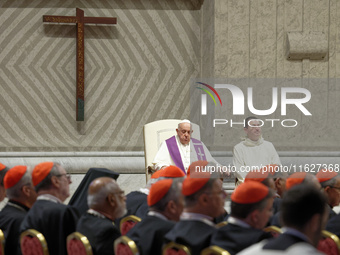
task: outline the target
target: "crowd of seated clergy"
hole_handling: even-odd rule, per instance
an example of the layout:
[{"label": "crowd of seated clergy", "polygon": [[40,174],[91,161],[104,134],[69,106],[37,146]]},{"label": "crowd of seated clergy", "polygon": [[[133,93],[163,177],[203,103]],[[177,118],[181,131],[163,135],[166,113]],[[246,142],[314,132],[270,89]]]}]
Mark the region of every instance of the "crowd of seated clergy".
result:
[{"label": "crowd of seated clergy", "polygon": [[[218,174],[198,170],[211,163],[202,160],[191,163],[185,174],[182,169],[172,165],[161,169],[154,173],[146,186],[125,196],[124,189],[116,183],[117,174],[98,170],[96,174],[80,184],[78,188],[82,190],[86,197],[86,207],[73,202],[67,205],[63,202],[70,196],[69,188],[71,177],[63,166],[54,162],[42,162],[32,168],[20,165],[10,168],[0,163],[0,198],[7,196],[8,201],[0,213],[0,227],[5,237],[4,254],[22,254],[20,247],[20,234],[29,229],[35,229],[45,237],[50,255],[67,255],[67,237],[76,231],[86,236],[91,246],[93,254],[99,255],[115,254],[114,242],[122,236],[119,223],[125,216],[132,215],[138,216],[141,220],[128,231],[125,235],[135,243],[140,255],[153,255],[162,254],[164,248],[171,242],[187,247],[192,255],[199,255],[205,249],[212,246],[217,246],[232,254],[323,254],[316,248],[320,239],[322,230],[326,229],[339,236],[340,230],[339,216],[332,209],[340,203],[340,178],[337,172],[329,170],[322,170],[316,175],[306,173],[278,174],[274,167],[248,173],[243,184],[238,185],[229,198],[223,187],[223,182]],[[266,231],[266,227],[275,224],[283,231],[277,237]],[[225,206],[226,199],[230,199],[230,211],[226,213]]]}]

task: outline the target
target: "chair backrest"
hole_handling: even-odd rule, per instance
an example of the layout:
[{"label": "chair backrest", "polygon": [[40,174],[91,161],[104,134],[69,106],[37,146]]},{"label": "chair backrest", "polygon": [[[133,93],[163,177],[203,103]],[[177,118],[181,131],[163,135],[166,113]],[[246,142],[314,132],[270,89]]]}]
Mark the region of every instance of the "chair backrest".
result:
[{"label": "chair backrest", "polygon": [[[147,181],[149,177],[148,168],[149,166],[153,167],[152,162],[155,156],[159,149],[162,142],[174,135],[176,135],[176,128],[178,127],[178,123],[182,121],[178,119],[167,119],[163,120],[160,120],[149,123],[145,125],[143,130],[144,138],[145,160],[146,175]],[[192,135],[193,138],[200,140],[200,128],[197,124],[191,123],[193,132]]]},{"label": "chair backrest", "polygon": [[67,236],[67,254],[70,255],[93,255],[92,248],[89,241],[86,236],[85,236],[78,232],[74,232]]},{"label": "chair backrest", "polygon": [[4,255],[5,240],[5,238],[2,230],[0,228],[0,255]]},{"label": "chair backrest", "polygon": [[208,247],[203,250],[202,249],[201,255],[230,255],[230,253],[226,250],[218,246],[214,245]]},{"label": "chair backrest", "polygon": [[340,253],[340,241],[338,237],[334,234],[328,231],[324,230],[322,232],[322,237],[319,242],[317,248],[320,251],[328,255],[339,255]]},{"label": "chair backrest", "polygon": [[271,233],[273,237],[277,237],[281,234],[283,233],[282,229],[276,226],[272,226],[274,225],[270,226],[269,226],[263,229],[266,233],[267,232]]},{"label": "chair backrest", "polygon": [[20,243],[21,251],[23,255],[32,255],[30,254],[39,255],[49,255],[47,243],[44,237],[41,233],[36,230],[32,229],[31,229],[24,231],[20,236]]},{"label": "chair backrest", "polygon": [[123,235],[115,240],[114,243],[114,251],[115,255],[138,255],[139,253],[137,246],[133,240],[128,237]]},{"label": "chair backrest", "polygon": [[120,224],[120,231],[122,235],[126,235],[127,232],[132,228],[139,222],[141,221],[141,218],[137,216],[133,215],[129,215],[121,219]]},{"label": "chair backrest", "polygon": [[163,248],[163,250],[162,255],[191,255],[191,251],[190,250],[187,246],[173,242],[168,242]]}]

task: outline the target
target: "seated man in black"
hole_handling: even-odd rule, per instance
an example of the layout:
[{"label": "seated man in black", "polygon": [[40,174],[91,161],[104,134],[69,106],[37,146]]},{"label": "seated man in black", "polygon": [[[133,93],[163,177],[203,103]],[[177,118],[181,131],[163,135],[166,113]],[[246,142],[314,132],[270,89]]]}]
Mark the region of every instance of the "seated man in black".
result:
[{"label": "seated man in black", "polygon": [[235,190],[231,197],[231,212],[228,220],[228,224],[218,229],[211,238],[211,245],[216,245],[226,250],[233,255],[250,246],[264,239],[270,238],[273,236],[269,233],[267,233],[262,230],[266,225],[272,214],[272,208],[274,191],[268,188],[268,187],[261,183],[253,181],[248,181],[239,185]]},{"label": "seated man in black", "polygon": [[276,254],[287,254],[292,255],[309,254],[318,255],[325,254],[318,251],[315,247],[316,247],[321,236],[321,232],[324,228],[328,217],[328,208],[326,202],[326,198],[315,186],[308,184],[301,184],[293,187],[287,191],[282,201],[281,208],[281,216],[284,227],[283,229],[283,233],[276,238],[268,241],[266,240],[252,246],[240,253],[240,255],[265,254],[275,255]]},{"label": "seated man in black", "polygon": [[152,185],[148,197],[149,212],[146,217],[129,231],[126,235],[134,241],[138,247],[140,255],[158,254],[162,254],[163,236],[174,226],[176,221],[178,221],[183,210],[184,204],[183,196],[181,193],[181,185],[180,181],[171,179],[163,179]]},{"label": "seated man in black", "polygon": [[327,199],[329,208],[329,216],[328,221],[332,218],[338,214],[332,209],[340,204],[340,176],[338,172],[330,170],[325,169],[321,169],[316,175],[317,178]]},{"label": "seated man in black", "polygon": [[77,231],[81,233],[87,237],[92,247],[93,253],[95,255],[110,255],[114,254],[113,243],[120,235],[119,229],[113,222],[115,219],[120,217],[125,214],[126,210],[124,191],[121,190],[113,178],[107,177],[101,177],[92,181],[89,187],[88,194],[88,205],[90,209],[84,214],[80,218],[77,225]]},{"label": "seated man in black", "polygon": [[9,200],[4,208],[0,211],[0,228],[3,232],[5,237],[5,254],[21,254],[20,247],[18,246],[20,234],[20,225],[25,216],[36,200],[37,195],[33,186],[31,176],[31,171],[27,170],[27,166],[18,165],[8,170],[4,178],[4,187],[5,187],[7,196]]},{"label": "seated man in black", "polygon": [[34,229],[42,233],[44,236],[48,245],[49,255],[62,255],[67,254],[66,245],[66,241],[67,236],[75,231],[77,222],[79,218],[79,213],[77,209],[63,204],[63,203],[70,194],[69,191],[69,186],[71,180],[65,169],[60,164],[52,162],[44,162],[35,166],[32,173],[32,181],[38,195],[37,200],[26,215],[20,226],[20,232],[30,229]]},{"label": "seated man in black", "polygon": [[[146,217],[149,210],[149,207],[147,203],[147,196],[149,193],[150,187],[159,180],[168,178],[175,179],[179,178],[183,179],[185,175],[182,170],[175,166],[169,166],[157,171],[152,175],[145,188],[141,188],[137,191],[133,191],[126,195],[126,203],[127,213],[123,217],[130,215],[134,215],[139,217],[143,219]],[[119,219],[115,222],[120,222],[121,219]]]},{"label": "seated man in black", "polygon": [[185,207],[179,222],[165,235],[165,242],[169,242],[172,241],[187,246],[191,250],[191,254],[199,254],[202,250],[210,245],[210,240],[212,235],[216,230],[213,220],[216,217],[224,213],[224,204],[226,196],[227,196],[222,186],[222,181],[218,178],[213,178],[207,173],[198,174],[198,176],[191,171],[190,176],[183,181],[182,190],[185,201]]}]

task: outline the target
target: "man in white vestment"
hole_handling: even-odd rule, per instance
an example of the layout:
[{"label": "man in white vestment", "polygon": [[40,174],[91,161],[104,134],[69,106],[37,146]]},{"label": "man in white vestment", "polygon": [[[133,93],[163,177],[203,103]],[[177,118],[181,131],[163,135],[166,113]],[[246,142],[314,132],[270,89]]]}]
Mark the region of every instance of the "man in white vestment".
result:
[{"label": "man in white vestment", "polygon": [[190,137],[193,131],[189,120],[183,120],[178,124],[178,128],[176,129],[177,135],[171,137],[162,143],[159,150],[156,155],[153,161],[156,170],[163,168],[170,165],[175,165],[181,169],[186,173],[189,166],[192,162],[199,160],[203,160],[215,163],[219,165],[215,159],[211,155],[204,143],[198,140]]},{"label": "man in white vestment", "polygon": [[267,165],[274,164],[281,165],[279,157],[272,143],[264,140],[262,137],[261,126],[261,122],[257,118],[253,117],[248,117],[245,121],[245,125],[244,129],[246,136],[244,140],[238,144],[234,146],[233,153],[233,164],[236,168],[236,172],[235,174],[237,179],[236,183],[237,185],[244,182],[244,178],[250,170],[260,169]]}]

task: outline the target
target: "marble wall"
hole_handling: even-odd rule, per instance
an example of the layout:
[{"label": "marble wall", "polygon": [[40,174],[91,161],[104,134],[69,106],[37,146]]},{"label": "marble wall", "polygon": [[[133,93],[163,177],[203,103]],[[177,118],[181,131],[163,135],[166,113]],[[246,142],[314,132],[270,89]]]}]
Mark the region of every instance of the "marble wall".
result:
[{"label": "marble wall", "polygon": [[[337,25],[339,20],[338,10],[340,6],[338,1],[326,0],[317,1],[289,0],[272,1],[268,0],[251,1],[245,0],[214,0],[213,12],[203,4],[202,16],[206,12],[215,13],[209,21],[209,25],[202,22],[203,29],[214,23],[213,33],[209,28],[204,31],[202,37],[213,34],[213,46],[203,47],[207,40],[202,39],[202,77],[214,77],[226,83],[233,81],[237,84],[247,99],[247,87],[253,87],[254,93],[254,106],[258,109],[269,109],[272,103],[271,96],[273,86],[278,88],[278,107],[275,112],[261,118],[274,119],[293,119],[298,122],[298,126],[294,128],[286,128],[279,124],[273,128],[269,125],[264,125],[263,129],[264,137],[273,142],[278,151],[338,151],[340,139],[338,129],[340,119],[339,102],[340,90],[338,78],[340,74],[339,69],[339,29]],[[307,117],[296,106],[287,106],[287,116],[281,115],[280,99],[282,87],[304,88],[310,90],[311,96],[310,101],[304,105],[312,115]],[[240,137],[244,135],[241,125],[235,125],[231,128],[229,124],[215,127],[213,139],[206,142],[219,150],[229,150],[240,141]],[[233,99],[229,92],[218,90],[226,100],[226,104],[219,108],[215,107],[215,116],[221,117],[228,120],[241,121],[245,116],[254,115],[245,107],[245,114],[241,116],[231,115]],[[291,51],[301,51],[308,54],[303,57],[293,60],[286,55]],[[289,34],[298,35],[299,46],[288,40]],[[211,118],[199,116],[198,121],[202,125],[211,122]],[[212,60],[203,57],[213,49],[214,55]],[[301,95],[292,95],[292,98],[301,98]]]}]

